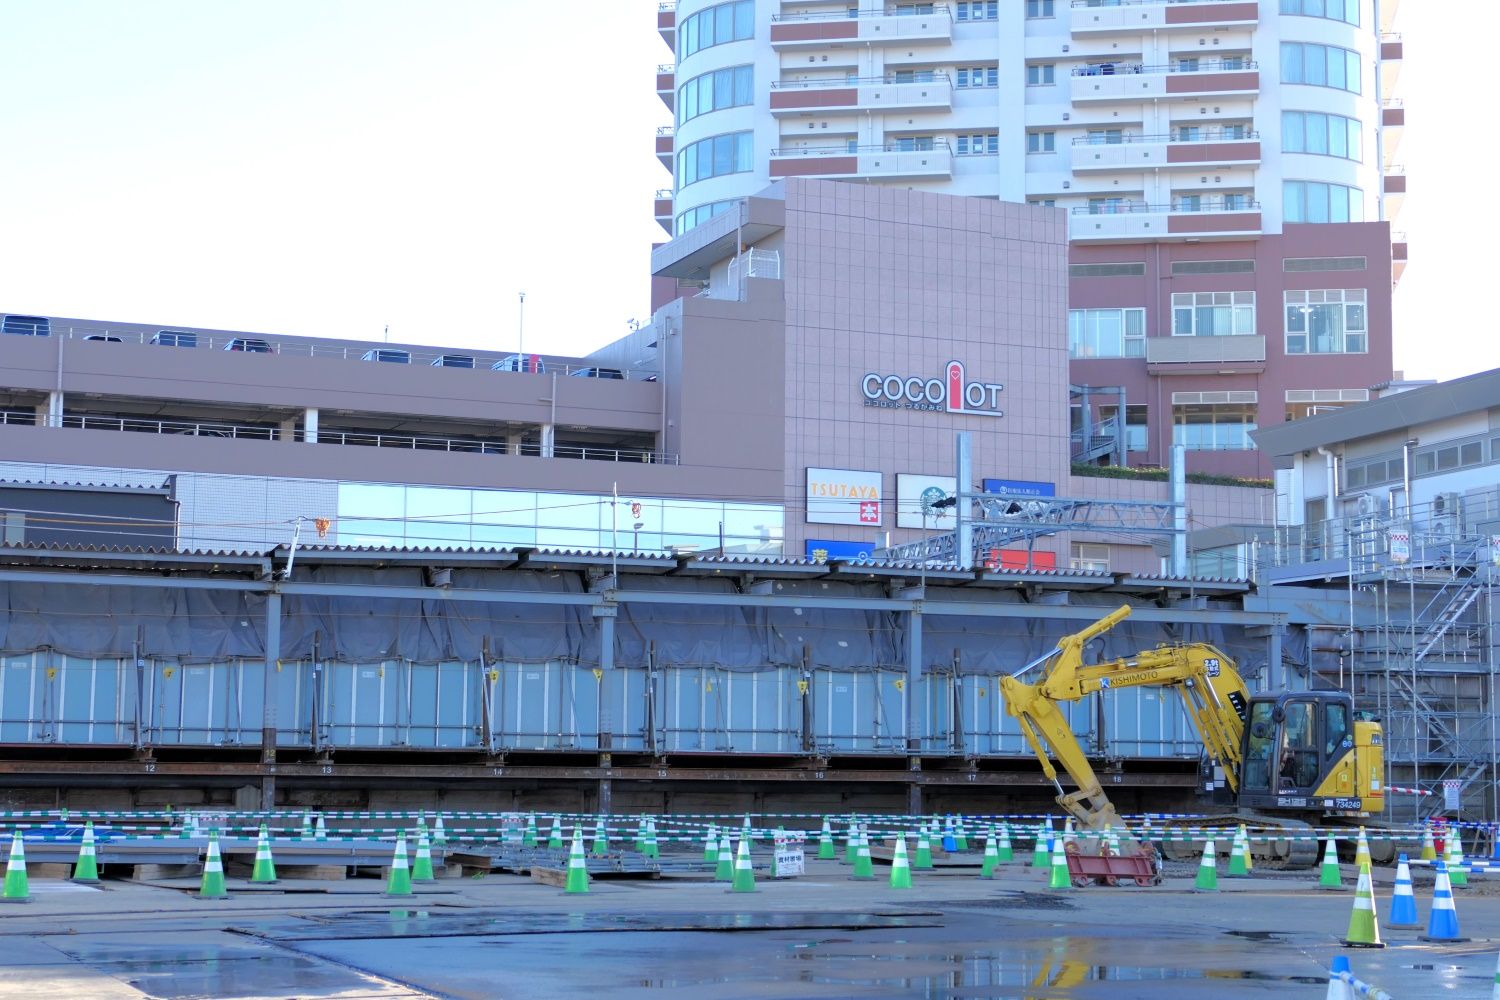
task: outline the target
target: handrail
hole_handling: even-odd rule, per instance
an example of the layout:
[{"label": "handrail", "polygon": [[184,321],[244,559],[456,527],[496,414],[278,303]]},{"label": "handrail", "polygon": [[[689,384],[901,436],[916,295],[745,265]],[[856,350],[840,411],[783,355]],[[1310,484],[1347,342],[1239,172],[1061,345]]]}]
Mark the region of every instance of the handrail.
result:
[{"label": "handrail", "polygon": [[1242,0],[1072,0],[1071,6],[1075,8],[1098,8],[1163,5],[1190,3],[1198,4],[1215,3],[1242,2]]},{"label": "handrail", "polygon": [[675,11],[677,4],[676,0],[661,0],[658,9],[660,11]]},{"label": "handrail", "polygon": [[1100,146],[1123,145],[1138,143],[1177,143],[1255,141],[1260,140],[1260,133],[1255,130],[1245,130],[1219,129],[1209,130],[1204,134],[1191,138],[1184,138],[1171,134],[1126,134],[1116,138],[1106,138],[1085,136],[1072,139],[1072,145]]},{"label": "handrail", "polygon": [[801,81],[783,81],[771,83],[771,89],[827,89],[866,85],[897,85],[939,83],[950,83],[950,77],[947,73],[934,72],[921,79],[899,80],[892,77],[856,78],[835,78]]},{"label": "handrail", "polygon": [[1261,207],[1259,202],[1250,200],[1226,204],[1220,200],[1206,200],[1197,207],[1189,208],[1171,204],[1165,205],[1140,202],[1124,202],[1117,204],[1084,206],[1074,207],[1070,212],[1074,215],[1103,215],[1161,213],[1240,212],[1259,211]]},{"label": "handrail", "polygon": [[1230,72],[1258,70],[1258,61],[1250,59],[1215,59],[1211,60],[1198,60],[1196,65],[1190,68],[1184,66],[1182,62],[1155,65],[1122,61],[1104,61],[1072,69],[1072,76],[1096,76],[1183,73]]},{"label": "handrail", "polygon": [[667,74],[675,76],[676,70],[676,64],[659,64],[656,71],[658,75],[667,75]]},{"label": "handrail", "polygon": [[846,146],[827,146],[774,149],[769,154],[774,157],[853,155],[857,153],[914,152],[950,151],[951,147],[947,139],[933,139],[931,147],[904,147],[898,143],[888,143],[877,145],[860,145],[851,149]]},{"label": "handrail", "polygon": [[672,200],[674,197],[674,191],[671,189],[657,189],[655,193],[655,200]]},{"label": "handrail", "polygon": [[659,137],[675,135],[675,127],[671,125],[658,126],[656,134]]},{"label": "handrail", "polygon": [[950,8],[945,4],[936,4],[931,12],[902,11],[889,9],[845,10],[830,12],[814,12],[790,14],[773,14],[771,19],[773,23],[780,22],[801,22],[831,20],[857,20],[863,18],[886,17],[930,17],[941,15],[952,17]]}]

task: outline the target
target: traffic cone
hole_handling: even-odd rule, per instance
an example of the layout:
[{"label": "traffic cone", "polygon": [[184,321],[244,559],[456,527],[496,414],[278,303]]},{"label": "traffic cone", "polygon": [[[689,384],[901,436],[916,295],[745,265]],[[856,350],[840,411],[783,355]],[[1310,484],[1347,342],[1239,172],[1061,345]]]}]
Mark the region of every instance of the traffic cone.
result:
[{"label": "traffic cone", "polygon": [[969,848],[968,845],[967,834],[962,813],[956,817],[955,838],[958,852],[967,852]]},{"label": "traffic cone", "polygon": [[830,821],[825,817],[823,821],[819,839],[819,844],[817,857],[821,860],[836,860],[836,852],[832,837]]},{"label": "traffic cone", "polygon": [[1441,859],[1434,862],[1436,869],[1436,880],[1434,886],[1431,910],[1426,934],[1418,936],[1421,940],[1432,942],[1461,942],[1469,939],[1461,937],[1452,893],[1450,880],[1445,864]]},{"label": "traffic cone", "polygon": [[1252,845],[1252,839],[1246,828],[1242,825],[1242,839],[1244,846],[1244,861],[1247,872],[1253,875],[1254,871],[1254,865]]},{"label": "traffic cone", "polygon": [[406,847],[405,831],[399,833],[393,852],[387,887],[384,893],[387,897],[409,896],[413,893]]},{"label": "traffic cone", "polygon": [[0,892],[0,902],[22,903],[30,901],[28,880],[23,839],[21,832],[18,828],[14,833],[4,881],[3,892]]},{"label": "traffic cone", "polygon": [[523,838],[523,847],[536,848],[538,845],[538,829],[535,814],[531,812],[528,816],[527,826]]},{"label": "traffic cone", "polygon": [[272,884],[278,882],[272,854],[267,824],[262,823],[260,827],[251,877],[251,883]]},{"label": "traffic cone", "polygon": [[1448,871],[1452,887],[1465,887],[1469,884],[1464,866],[1463,849],[1459,830],[1455,824],[1450,830],[1447,839],[1445,865]]},{"label": "traffic cone", "polygon": [[1398,856],[1398,863],[1388,923],[1389,927],[1397,929],[1415,929],[1420,927],[1407,855],[1403,853]]},{"label": "traffic cone", "polygon": [[[433,829],[432,840],[433,845],[440,848],[446,847],[447,843],[447,839],[444,827],[443,815],[440,811],[436,816]],[[562,846],[559,841],[559,848]]]},{"label": "traffic cone", "polygon": [[576,823],[575,825],[569,851],[568,865],[565,884],[565,894],[586,894],[589,890],[589,876],[587,870],[582,838]]},{"label": "traffic cone", "polygon": [[911,869],[909,865],[904,835],[898,834],[895,843],[889,884],[892,889],[909,889],[913,887],[912,882]]},{"label": "traffic cone", "polygon": [[305,811],[302,815],[302,819],[301,828],[299,834],[299,840],[306,842],[313,840],[313,833],[310,813]]},{"label": "traffic cone", "polygon": [[1423,833],[1423,841],[1420,854],[1419,856],[1421,860],[1430,861],[1435,861],[1437,857],[1431,823],[1429,821],[1424,824]]},{"label": "traffic cone", "polygon": [[[228,897],[218,840],[217,831],[210,831],[198,899],[224,899]],[[7,875],[6,894],[9,895],[9,877]]]},{"label": "traffic cone", "polygon": [[1344,976],[1352,976],[1350,963],[1347,956],[1337,955],[1332,960],[1327,991],[1325,995],[1325,1000],[1355,1000],[1353,989]]},{"label": "traffic cone", "polygon": [[425,826],[420,826],[418,830],[417,846],[410,873],[413,882],[430,882],[436,880],[431,853],[430,844]]},{"label": "traffic cone", "polygon": [[609,835],[605,819],[601,817],[596,817],[595,831],[592,848],[593,856],[604,856],[608,854],[609,846]]},{"label": "traffic cone", "polygon": [[999,858],[993,835],[986,838],[981,867],[980,877],[988,879],[993,878],[995,869],[999,862]]},{"label": "traffic cone", "polygon": [[851,817],[846,830],[846,843],[844,863],[854,864],[857,856],[859,835],[855,822]]},{"label": "traffic cone", "polygon": [[717,864],[720,851],[716,825],[712,823],[708,825],[705,836],[703,859],[706,863]]},{"label": "traffic cone", "polygon": [[1048,889],[1053,890],[1069,890],[1073,888],[1067,862],[1064,840],[1059,836],[1052,843]]},{"label": "traffic cone", "polygon": [[1497,958],[1497,964],[1494,983],[1491,1000],[1500,1000],[1500,958]]},{"label": "traffic cone", "polygon": [[750,815],[745,813],[743,820],[741,835],[741,841],[747,840],[753,842],[753,832]]},{"label": "traffic cone", "polygon": [[324,815],[320,812],[316,816],[314,838],[316,842],[325,842],[329,839]]},{"label": "traffic cone", "polygon": [[[549,834],[547,846],[549,850],[564,850],[563,837],[563,831],[560,816],[554,815],[549,830]],[[441,822],[441,817],[439,817],[439,825]]]},{"label": "traffic cone", "polygon": [[86,822],[78,857],[72,876],[72,881],[83,883],[96,883],[100,881],[97,868],[95,835],[91,820]]},{"label": "traffic cone", "polygon": [[1227,877],[1239,878],[1248,876],[1249,872],[1246,862],[1248,851],[1244,836],[1244,827],[1241,826],[1233,839],[1227,872]]},{"label": "traffic cone", "polygon": [[635,849],[637,853],[645,854],[646,825],[646,821],[644,816],[638,818],[638,823],[635,840]]},{"label": "traffic cone", "polygon": [[1063,834],[1063,841],[1065,845],[1073,842],[1076,838],[1076,832],[1074,828],[1073,819],[1072,815],[1065,818],[1065,824]]},{"label": "traffic cone", "polygon": [[925,827],[921,827],[916,837],[916,842],[915,856],[912,863],[912,868],[920,870],[931,870],[934,866],[931,851],[931,847]]},{"label": "traffic cone", "polygon": [[656,828],[656,823],[654,819],[647,819],[647,831],[644,854],[649,858],[655,859],[659,858],[660,854]]},{"label": "traffic cone", "polygon": [[1356,871],[1361,866],[1371,866],[1372,864],[1366,832],[1364,827],[1360,827],[1357,837],[1355,863]]},{"label": "traffic cone", "polygon": [[1341,875],[1334,838],[1330,835],[1326,840],[1324,856],[1321,865],[1318,885],[1320,889],[1342,889]]},{"label": "traffic cone", "polygon": [[715,881],[732,882],[734,873],[734,859],[731,849],[729,837],[725,835],[720,839],[717,856],[717,862],[715,874]]},{"label": "traffic cone", "polygon": [[1049,838],[1046,838],[1040,827],[1036,830],[1036,835],[1031,865],[1032,869],[1047,869],[1050,865]]},{"label": "traffic cone", "polygon": [[1347,933],[1343,943],[1346,947],[1371,948],[1383,948],[1374,904],[1372,883],[1369,864],[1364,864],[1360,866],[1354,902]]},{"label": "traffic cone", "polygon": [[755,892],[754,876],[749,849],[749,841],[743,836],[739,841],[735,859],[731,887],[731,892],[742,893]]},{"label": "traffic cone", "polygon": [[862,833],[856,851],[853,874],[849,877],[854,880],[874,880],[873,864],[870,852],[868,837]]},{"label": "traffic cone", "polygon": [[1008,824],[1002,821],[999,832],[999,842],[997,848],[997,859],[999,863],[1007,863],[1013,861],[1014,853],[1009,833]]},{"label": "traffic cone", "polygon": [[1206,841],[1199,868],[1195,880],[1195,890],[1202,892],[1214,892],[1218,891],[1215,842],[1211,839]]}]

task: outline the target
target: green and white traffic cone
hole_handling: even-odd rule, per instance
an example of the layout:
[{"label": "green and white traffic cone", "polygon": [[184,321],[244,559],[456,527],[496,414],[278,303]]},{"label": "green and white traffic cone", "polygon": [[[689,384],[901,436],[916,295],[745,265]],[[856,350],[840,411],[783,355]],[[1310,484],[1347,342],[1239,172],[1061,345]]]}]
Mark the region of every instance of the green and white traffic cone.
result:
[{"label": "green and white traffic cone", "polygon": [[198,899],[227,899],[228,895],[218,840],[217,830],[210,831]]},{"label": "green and white traffic cone", "polygon": [[721,837],[718,849],[715,876],[715,881],[732,882],[734,875],[734,856],[732,852],[730,840],[727,834]]},{"label": "green and white traffic cone", "polygon": [[717,864],[720,851],[716,825],[711,822],[707,828],[704,841],[703,861],[712,864]]},{"label": "green and white traffic cone", "polygon": [[646,846],[646,820],[644,816],[638,817],[638,824],[634,844],[634,848],[637,853],[645,854]]},{"label": "green and white traffic cone", "polygon": [[30,902],[29,889],[23,838],[19,829],[14,832],[2,891],[0,895],[0,902],[15,903]]},{"label": "green and white traffic cone", "polygon": [[993,879],[995,869],[999,862],[999,857],[993,835],[986,837],[981,867],[980,878]]},{"label": "green and white traffic cone", "polygon": [[861,831],[856,849],[853,871],[850,878],[854,880],[867,881],[875,879],[868,837],[867,833]]},{"label": "green and white traffic cone", "polygon": [[1331,834],[1326,840],[1323,859],[1321,864],[1318,887],[1322,889],[1342,889],[1341,872],[1337,857],[1337,851],[1334,839]]},{"label": "green and white traffic cone", "polygon": [[1073,888],[1066,857],[1065,844],[1064,839],[1060,836],[1053,840],[1049,869],[1049,890],[1069,890]]},{"label": "green and white traffic cone", "polygon": [[1210,839],[1205,842],[1203,854],[1195,880],[1195,890],[1202,892],[1214,892],[1218,891],[1215,842]]},{"label": "green and white traffic cone", "polygon": [[313,840],[313,833],[311,817],[310,813],[305,811],[302,815],[301,827],[298,840],[305,842],[309,842]]},{"label": "green and white traffic cone", "polygon": [[1466,887],[1468,883],[1459,828],[1455,825],[1450,828],[1447,839],[1445,862],[1449,877],[1451,887]]},{"label": "green and white traffic cone", "polygon": [[406,846],[406,836],[404,831],[399,833],[393,852],[387,887],[383,894],[388,897],[401,897],[413,895],[412,885]]},{"label": "green and white traffic cone", "polygon": [[538,831],[535,813],[528,813],[528,820],[523,840],[523,846],[530,848],[536,848],[538,845]]},{"label": "green and white traffic cone", "polygon": [[1236,878],[1248,877],[1249,873],[1246,861],[1248,849],[1245,839],[1245,829],[1242,824],[1237,831],[1232,842],[1226,875],[1227,877]]},{"label": "green and white traffic cone", "polygon": [[78,856],[71,880],[82,883],[96,883],[100,881],[97,867],[95,834],[91,820],[86,822]]},{"label": "green and white traffic cone", "polygon": [[823,821],[819,839],[819,844],[817,857],[821,860],[836,860],[836,852],[832,837],[831,826],[826,816]]},{"label": "green and white traffic cone", "polygon": [[1051,865],[1049,845],[1051,840],[1040,827],[1037,827],[1031,865],[1033,869],[1047,870]]},{"label": "green and white traffic cone", "polygon": [[609,834],[605,817],[596,818],[595,832],[592,847],[592,855],[597,856],[604,856],[608,854],[609,848]]},{"label": "green and white traffic cone", "polygon": [[745,813],[743,820],[741,835],[740,840],[753,842],[754,838],[750,815]]},{"label": "green and white traffic cone", "polygon": [[913,869],[929,870],[934,868],[930,843],[925,825],[920,827],[916,839],[916,845],[915,856],[912,863]]},{"label": "green and white traffic cone", "polygon": [[962,813],[956,817],[955,836],[955,841],[958,852],[967,852],[969,848],[968,843],[967,834]]},{"label": "green and white traffic cone", "polygon": [[418,832],[417,847],[410,873],[413,882],[430,882],[436,880],[432,858],[430,844],[425,826],[420,826]]},{"label": "green and white traffic cone", "polygon": [[1356,846],[1355,865],[1357,871],[1362,866],[1372,866],[1372,861],[1365,829],[1362,825],[1358,831]]},{"label": "green and white traffic cone", "polygon": [[440,811],[435,818],[432,835],[432,841],[433,845],[439,848],[445,848],[447,845],[447,839],[444,827],[443,815]]},{"label": "green and white traffic cone", "polygon": [[913,888],[911,870],[907,854],[905,836],[898,833],[894,850],[889,884],[892,889],[909,889]]},{"label": "green and white traffic cone", "polygon": [[731,891],[738,893],[756,892],[748,839],[742,837],[739,841],[735,859],[731,887]]},{"label": "green and white traffic cone", "polygon": [[1369,948],[1383,948],[1374,905],[1372,882],[1369,863],[1360,866],[1354,902],[1347,933],[1343,943],[1346,947]]},{"label": "green and white traffic cone", "polygon": [[1008,863],[1014,860],[1014,853],[1009,831],[1008,824],[1002,821],[999,828],[999,840],[996,850],[998,863]]},{"label": "green and white traffic cone", "polygon": [[850,818],[846,830],[846,843],[844,859],[844,863],[853,865],[857,858],[859,839],[859,833],[858,828],[854,820]]},{"label": "green and white traffic cone", "polygon": [[328,834],[325,817],[320,811],[316,816],[314,835],[315,842],[326,842],[328,839]]},{"label": "green and white traffic cone", "polygon": [[547,846],[549,850],[564,850],[563,831],[560,816],[554,815],[549,830],[549,834]]},{"label": "green and white traffic cone", "polygon": [[647,831],[644,854],[649,858],[656,859],[660,857],[660,851],[655,818],[647,820]]},{"label": "green and white traffic cone", "polygon": [[250,882],[272,885],[278,881],[272,855],[267,824],[262,823],[258,835],[255,855]]},{"label": "green and white traffic cone", "polygon": [[569,851],[568,867],[565,884],[565,894],[586,894],[589,890],[589,876],[587,870],[582,838],[577,826],[575,825]]}]

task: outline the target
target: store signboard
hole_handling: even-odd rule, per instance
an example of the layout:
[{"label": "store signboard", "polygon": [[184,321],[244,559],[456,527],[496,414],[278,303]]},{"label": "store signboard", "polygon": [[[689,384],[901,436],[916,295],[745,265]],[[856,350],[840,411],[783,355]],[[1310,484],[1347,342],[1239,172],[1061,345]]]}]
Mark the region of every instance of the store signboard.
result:
[{"label": "store signboard", "polygon": [[882,474],[878,472],[814,468],[810,467],[806,469],[806,523],[878,526],[882,524]]},{"label": "store signboard", "polygon": [[955,522],[955,506],[936,507],[935,503],[953,497],[957,490],[956,477],[906,474],[897,474],[896,498],[898,527],[943,531],[952,529]]},{"label": "store signboard", "polygon": [[1049,482],[1012,480],[993,478],[986,478],[981,481],[984,493],[1012,496],[1045,497],[1056,497],[1056,484]]},{"label": "store signboard", "polygon": [[824,563],[835,560],[841,560],[857,562],[867,562],[871,561],[878,546],[874,541],[853,541],[807,538],[805,542],[804,558],[810,561]]}]

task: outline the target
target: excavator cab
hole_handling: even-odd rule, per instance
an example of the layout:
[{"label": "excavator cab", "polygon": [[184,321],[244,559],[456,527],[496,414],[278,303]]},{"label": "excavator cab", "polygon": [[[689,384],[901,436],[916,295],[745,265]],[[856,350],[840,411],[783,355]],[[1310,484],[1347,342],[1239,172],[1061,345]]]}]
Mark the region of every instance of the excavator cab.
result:
[{"label": "excavator cab", "polygon": [[1240,808],[1272,810],[1304,809],[1325,812],[1365,812],[1379,810],[1383,806],[1381,730],[1379,724],[1356,717],[1350,694],[1337,691],[1305,691],[1260,695],[1251,697],[1242,748],[1242,769],[1238,798]]}]

